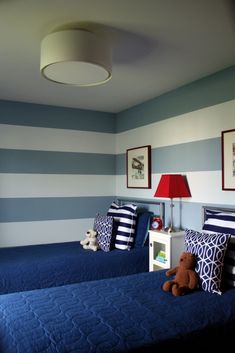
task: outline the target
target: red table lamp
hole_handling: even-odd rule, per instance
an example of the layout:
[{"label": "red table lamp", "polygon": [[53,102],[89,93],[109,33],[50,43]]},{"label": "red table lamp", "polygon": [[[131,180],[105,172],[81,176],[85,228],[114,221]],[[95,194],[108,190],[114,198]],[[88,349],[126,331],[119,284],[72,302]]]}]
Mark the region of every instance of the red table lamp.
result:
[{"label": "red table lamp", "polygon": [[177,174],[164,174],[166,175],[162,175],[160,180],[156,191],[154,195],[154,197],[165,198],[170,198],[171,200],[171,205],[170,203],[171,211],[171,220],[170,227],[166,230],[169,232],[174,232],[175,230],[173,224],[173,209],[174,205],[173,202],[173,198],[191,197],[191,195],[186,179],[183,175]]}]

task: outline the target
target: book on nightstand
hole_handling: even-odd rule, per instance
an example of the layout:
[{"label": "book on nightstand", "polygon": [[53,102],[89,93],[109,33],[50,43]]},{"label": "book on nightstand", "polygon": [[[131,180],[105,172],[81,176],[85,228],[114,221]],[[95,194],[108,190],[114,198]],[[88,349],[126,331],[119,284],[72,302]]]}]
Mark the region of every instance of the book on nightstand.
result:
[{"label": "book on nightstand", "polygon": [[166,255],[165,251],[161,250],[162,251],[159,251],[156,257],[156,260],[160,262],[165,263],[166,261]]}]

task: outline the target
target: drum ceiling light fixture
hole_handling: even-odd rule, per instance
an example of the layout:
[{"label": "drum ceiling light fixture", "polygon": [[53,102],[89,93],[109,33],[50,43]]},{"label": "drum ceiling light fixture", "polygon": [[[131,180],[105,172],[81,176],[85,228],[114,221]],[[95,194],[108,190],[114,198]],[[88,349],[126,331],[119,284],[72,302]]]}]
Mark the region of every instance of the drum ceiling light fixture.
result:
[{"label": "drum ceiling light fixture", "polygon": [[112,71],[111,48],[107,39],[106,38],[86,29],[69,29],[65,30],[62,30],[48,34],[42,41],[41,46],[41,58],[40,69],[43,76],[49,80],[63,84],[78,86],[89,86],[98,85],[107,82],[111,77]]}]

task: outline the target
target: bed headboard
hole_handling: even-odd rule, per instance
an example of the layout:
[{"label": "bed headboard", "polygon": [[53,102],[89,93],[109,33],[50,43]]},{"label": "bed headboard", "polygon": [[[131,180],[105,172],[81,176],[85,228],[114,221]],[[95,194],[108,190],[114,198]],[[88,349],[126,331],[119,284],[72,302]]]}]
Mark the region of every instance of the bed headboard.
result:
[{"label": "bed headboard", "polygon": [[151,206],[149,205],[157,206],[159,215],[163,222],[164,225],[165,218],[164,220],[165,214],[165,204],[162,202],[155,201],[150,199],[146,199],[130,198],[121,197],[116,199],[119,205],[122,205],[128,203],[132,203],[138,205],[138,204],[142,205]]},{"label": "bed headboard", "polygon": [[202,206],[202,225],[203,225],[207,218],[206,217],[206,211],[208,210],[214,212],[212,211],[218,212],[235,213],[235,208],[218,207],[208,206]]}]

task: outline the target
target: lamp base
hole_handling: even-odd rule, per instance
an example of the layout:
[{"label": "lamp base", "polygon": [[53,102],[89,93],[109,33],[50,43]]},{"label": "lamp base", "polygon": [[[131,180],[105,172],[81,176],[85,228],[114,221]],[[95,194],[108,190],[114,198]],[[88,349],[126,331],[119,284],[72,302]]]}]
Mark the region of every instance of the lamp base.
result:
[{"label": "lamp base", "polygon": [[166,227],[164,230],[165,232],[170,233],[176,232],[176,229],[175,228],[170,226],[171,227]]}]

